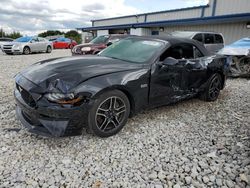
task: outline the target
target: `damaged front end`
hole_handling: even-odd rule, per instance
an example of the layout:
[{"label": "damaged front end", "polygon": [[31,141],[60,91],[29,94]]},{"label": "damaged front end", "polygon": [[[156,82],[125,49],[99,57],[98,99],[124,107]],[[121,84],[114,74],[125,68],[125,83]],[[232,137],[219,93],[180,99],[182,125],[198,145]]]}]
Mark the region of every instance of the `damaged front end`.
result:
[{"label": "damaged front end", "polygon": [[250,77],[250,38],[244,38],[232,44],[227,46],[218,52],[218,53],[226,56],[230,58],[231,58],[230,75],[228,76],[237,77]]},{"label": "damaged front end", "polygon": [[24,127],[30,132],[45,136],[51,136],[56,137],[81,135],[83,128],[87,123],[89,99],[87,99],[87,94],[75,94],[74,92],[70,92],[71,85],[64,81],[60,79],[55,80],[49,84],[46,90],[30,81],[20,74],[18,74],[15,79],[16,79],[16,87],[14,93],[17,105],[16,110],[16,114],[18,118],[21,122]]}]

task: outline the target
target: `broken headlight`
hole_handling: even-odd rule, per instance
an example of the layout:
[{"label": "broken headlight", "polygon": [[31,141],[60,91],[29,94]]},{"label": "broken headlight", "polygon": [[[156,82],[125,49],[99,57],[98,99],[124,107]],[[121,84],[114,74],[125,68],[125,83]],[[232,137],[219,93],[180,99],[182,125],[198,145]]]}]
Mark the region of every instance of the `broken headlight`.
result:
[{"label": "broken headlight", "polygon": [[81,51],[85,52],[90,51],[91,51],[91,47],[84,47],[80,49],[82,50]]},{"label": "broken headlight", "polygon": [[65,94],[59,93],[48,93],[46,94],[45,95],[45,96],[49,101],[54,102],[61,104],[74,104],[81,101],[82,97],[74,94],[74,93]]}]

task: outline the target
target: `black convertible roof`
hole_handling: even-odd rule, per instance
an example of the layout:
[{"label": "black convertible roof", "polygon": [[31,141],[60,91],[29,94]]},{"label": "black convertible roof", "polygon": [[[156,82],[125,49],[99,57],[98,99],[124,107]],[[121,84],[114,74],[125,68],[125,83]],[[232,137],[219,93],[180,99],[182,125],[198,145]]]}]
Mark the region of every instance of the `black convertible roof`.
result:
[{"label": "black convertible roof", "polygon": [[206,56],[211,55],[202,43],[198,41],[192,39],[184,38],[169,36],[134,36],[130,38],[132,38],[136,37],[137,38],[145,39],[145,40],[149,39],[153,39],[165,41],[171,44],[171,45],[186,44],[184,43],[188,44],[191,44],[195,46]]}]

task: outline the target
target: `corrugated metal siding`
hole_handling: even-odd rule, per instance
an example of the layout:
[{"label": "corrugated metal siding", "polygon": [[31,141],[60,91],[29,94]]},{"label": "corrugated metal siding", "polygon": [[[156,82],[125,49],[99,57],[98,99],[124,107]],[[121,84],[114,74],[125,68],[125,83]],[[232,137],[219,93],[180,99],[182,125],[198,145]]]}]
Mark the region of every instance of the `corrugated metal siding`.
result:
[{"label": "corrugated metal siding", "polygon": [[236,14],[237,13],[249,13],[250,11],[250,0],[217,0],[216,13],[216,15]]},{"label": "corrugated metal siding", "polygon": [[116,19],[115,18],[111,20],[95,21],[94,20],[93,26],[103,26],[112,25],[127,24],[137,23],[141,23],[145,21],[145,17],[144,15],[142,16],[133,16],[124,18],[120,18]]},{"label": "corrugated metal siding", "polygon": [[[201,25],[183,26],[177,26],[167,27],[164,29],[164,33],[171,33],[171,32],[180,30],[180,31],[184,30],[189,31],[208,31],[222,33],[224,36],[226,45],[227,44],[229,44],[244,37],[250,37],[250,29],[247,29],[246,26],[246,22],[241,22],[237,23],[229,23],[223,24],[205,25]],[[157,28],[153,29],[156,30],[156,29]]]},{"label": "corrugated metal siding", "polygon": [[201,10],[203,9],[195,9],[193,10],[188,10],[172,12],[169,12],[157,14],[152,14],[147,16],[147,22],[161,21],[166,20],[174,20],[178,19],[193,18],[200,17],[201,15]]},{"label": "corrugated metal siding", "polygon": [[[93,26],[107,26],[124,24],[141,23],[145,22],[145,16],[147,17],[147,22],[153,22],[167,20],[185,19],[190,18],[197,18],[201,17],[202,13],[202,8],[198,8],[194,9],[184,10],[169,12],[164,12],[145,15],[134,16],[135,15],[122,18],[116,18],[104,20],[96,21],[93,22]],[[213,12],[214,4],[216,2],[215,16],[231,14],[249,13],[250,11],[250,0],[210,0],[209,5],[208,7],[204,8],[204,17],[208,17],[212,16]]]}]

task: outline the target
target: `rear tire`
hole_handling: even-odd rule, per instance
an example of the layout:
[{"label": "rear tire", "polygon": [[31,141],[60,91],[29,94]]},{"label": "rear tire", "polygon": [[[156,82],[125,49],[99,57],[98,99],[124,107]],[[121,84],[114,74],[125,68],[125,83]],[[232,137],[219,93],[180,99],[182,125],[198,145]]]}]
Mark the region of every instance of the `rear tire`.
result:
[{"label": "rear tire", "polygon": [[46,52],[47,53],[51,53],[52,51],[52,50],[51,46],[48,46]]},{"label": "rear tire", "polygon": [[25,55],[31,54],[30,53],[30,48],[26,46],[25,48],[24,46],[23,53]]},{"label": "rear tire", "polygon": [[130,113],[130,103],[126,95],[122,92],[118,90],[114,90],[103,93],[94,101],[94,104],[89,113],[88,122],[88,127],[89,131],[97,136],[102,137],[108,137],[113,135],[119,132],[123,127],[126,123]]},{"label": "rear tire", "polygon": [[217,100],[218,97],[223,84],[222,83],[222,79],[220,75],[221,74],[216,73],[214,74],[209,78],[208,82],[207,87],[203,93],[201,93],[200,97],[202,100],[210,102],[213,101]]}]

